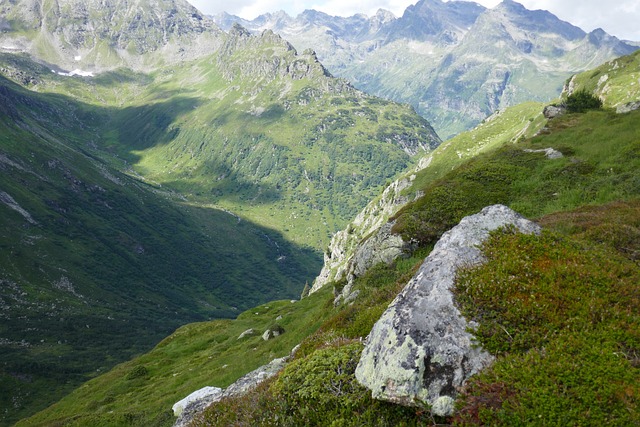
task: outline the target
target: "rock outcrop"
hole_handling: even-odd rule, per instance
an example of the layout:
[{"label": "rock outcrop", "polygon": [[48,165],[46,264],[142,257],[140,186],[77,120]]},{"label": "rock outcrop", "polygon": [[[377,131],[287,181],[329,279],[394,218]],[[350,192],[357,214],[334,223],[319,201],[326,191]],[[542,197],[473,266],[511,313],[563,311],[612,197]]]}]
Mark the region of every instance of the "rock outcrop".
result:
[{"label": "rock outcrop", "polygon": [[410,406],[420,406],[429,405],[436,415],[446,415],[451,413],[458,388],[471,376],[491,363],[494,357],[474,344],[474,336],[467,331],[472,325],[463,318],[455,305],[451,289],[458,268],[481,263],[483,259],[479,246],[488,236],[490,231],[510,224],[522,233],[538,233],[540,227],[504,206],[496,205],[485,208],[478,214],[464,218],[457,226],[444,234],[415,275],[374,326],[368,338],[356,371],[357,380],[372,391],[374,398],[390,401]]},{"label": "rock outcrop", "polygon": [[179,416],[173,427],[185,427],[191,424],[195,417],[200,414],[210,405],[225,398],[237,396],[244,394],[257,386],[264,381],[276,375],[279,371],[283,369],[290,357],[291,356],[276,359],[267,364],[243,376],[224,390],[214,387],[205,387],[192,393],[184,399],[176,403],[173,407],[174,415]]},{"label": "rock outcrop", "polygon": [[[411,173],[393,182],[385,188],[381,196],[368,204],[345,229],[338,232],[334,235],[325,253],[323,268],[315,280],[310,292],[314,293],[329,283],[338,281],[346,278],[349,286],[352,282],[353,278],[361,275],[370,267],[382,261],[389,263],[399,256],[409,251],[411,245],[402,241],[401,237],[390,232],[393,225],[388,219],[415,198],[405,195],[405,190],[410,187],[415,177],[414,173],[426,168],[430,165],[432,157],[426,156],[420,160]],[[419,197],[420,193],[414,196]]]},{"label": "rock outcrop", "polygon": [[640,101],[632,101],[634,102],[629,102],[622,105],[617,106],[616,109],[616,113],[621,114],[627,113],[633,111],[640,109]]}]

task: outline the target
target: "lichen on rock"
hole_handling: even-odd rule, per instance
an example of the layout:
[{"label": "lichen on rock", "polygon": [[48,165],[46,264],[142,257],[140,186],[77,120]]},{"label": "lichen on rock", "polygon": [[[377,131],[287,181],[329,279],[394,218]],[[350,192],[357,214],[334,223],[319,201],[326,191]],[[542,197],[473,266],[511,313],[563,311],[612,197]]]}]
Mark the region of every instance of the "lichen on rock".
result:
[{"label": "lichen on rock", "polygon": [[409,406],[430,406],[433,413],[441,416],[450,414],[453,410],[453,402],[459,389],[468,378],[490,364],[494,357],[477,345],[472,334],[468,332],[471,325],[464,319],[455,305],[451,290],[458,267],[480,264],[484,259],[478,246],[489,236],[489,232],[504,226],[513,226],[522,233],[538,233],[541,228],[503,205],[495,205],[483,209],[480,213],[465,218],[455,227],[444,234],[415,275],[392,303],[374,326],[368,338],[356,371],[356,378],[363,385],[371,390],[374,398],[390,401]]}]

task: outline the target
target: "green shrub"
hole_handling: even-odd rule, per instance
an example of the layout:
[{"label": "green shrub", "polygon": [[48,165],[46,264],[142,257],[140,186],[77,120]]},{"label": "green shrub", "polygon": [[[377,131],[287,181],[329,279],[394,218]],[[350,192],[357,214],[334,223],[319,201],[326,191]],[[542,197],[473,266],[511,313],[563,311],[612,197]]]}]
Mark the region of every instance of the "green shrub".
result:
[{"label": "green shrub", "polygon": [[567,97],[565,104],[568,112],[577,113],[581,113],[588,110],[598,109],[602,108],[603,103],[598,97],[585,90],[584,88],[573,93]]}]

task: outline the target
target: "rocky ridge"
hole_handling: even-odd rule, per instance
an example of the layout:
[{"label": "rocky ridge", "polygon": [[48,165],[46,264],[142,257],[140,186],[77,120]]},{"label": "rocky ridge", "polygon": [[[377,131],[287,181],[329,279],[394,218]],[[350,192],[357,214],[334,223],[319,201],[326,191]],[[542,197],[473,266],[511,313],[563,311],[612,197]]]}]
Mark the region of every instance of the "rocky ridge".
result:
[{"label": "rocky ridge", "polygon": [[559,95],[564,81],[574,73],[588,69],[610,59],[633,52],[637,46],[623,42],[599,29],[589,34],[545,11],[532,11],[511,0],[504,1],[491,10],[471,2],[444,2],[440,0],[423,0],[406,9],[402,17],[395,17],[382,10],[372,18],[361,14],[346,18],[334,17],[315,11],[307,11],[294,18],[282,13],[261,16],[252,22],[228,15],[212,17],[222,28],[228,28],[234,22],[239,22],[249,30],[259,32],[269,28],[283,36],[299,49],[314,48],[320,59],[334,75],[346,78],[358,88],[377,95],[413,105],[418,112],[430,121],[443,139],[473,127],[486,117],[499,109],[527,101],[547,102]]},{"label": "rocky ridge", "polygon": [[83,69],[93,72],[125,66],[142,70],[161,65],[194,59],[211,53],[219,48],[224,33],[206,17],[185,0],[143,0],[132,2],[125,0],[20,0],[13,2],[4,2],[0,6],[0,45],[4,51],[25,52],[65,70]]},{"label": "rocky ridge", "polygon": [[324,263],[321,271],[314,281],[310,293],[316,292],[328,283],[335,282],[345,279],[347,283],[338,299],[348,300],[354,278],[364,274],[368,268],[377,263],[383,261],[389,263],[398,257],[410,252],[410,242],[404,242],[400,236],[391,233],[392,223],[387,223],[388,219],[404,206],[415,198],[420,197],[420,193],[410,197],[403,193],[411,184],[415,177],[415,173],[429,166],[432,157],[428,156],[421,159],[411,172],[399,178],[386,187],[380,196],[369,203],[346,228],[334,234],[324,254]]}]

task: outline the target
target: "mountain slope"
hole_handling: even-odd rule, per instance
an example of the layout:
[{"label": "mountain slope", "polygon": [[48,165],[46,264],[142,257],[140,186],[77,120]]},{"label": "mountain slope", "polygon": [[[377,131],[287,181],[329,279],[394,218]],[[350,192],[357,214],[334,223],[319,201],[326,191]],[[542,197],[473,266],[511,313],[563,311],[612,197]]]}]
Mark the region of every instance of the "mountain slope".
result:
[{"label": "mountain slope", "polygon": [[14,421],[46,406],[89,377],[147,349],[183,323],[237,315],[239,311],[266,300],[295,297],[320,266],[315,253],[293,246],[277,233],[218,210],[188,205],[179,195],[150,187],[116,170],[96,156],[91,147],[99,137],[94,127],[104,114],[65,97],[33,94],[0,77],[0,233],[3,247],[0,257],[0,301],[2,312],[0,348],[3,422]]},{"label": "mountain slope", "polygon": [[[547,102],[558,96],[565,80],[574,73],[595,67],[605,61],[634,51],[637,47],[626,44],[600,30],[588,34],[545,11],[530,11],[518,3],[508,0],[489,10],[472,2],[423,0],[406,10],[402,17],[394,18],[382,12],[371,18],[359,15],[349,18],[331,17],[306,12],[295,18],[265,15],[252,22],[243,21],[243,25],[255,30],[271,28],[299,48],[313,48],[331,72],[349,80],[357,87],[369,93],[410,104],[433,125],[439,135],[445,139],[473,127],[496,110],[527,101]],[[215,20],[223,27],[233,21],[228,15]],[[376,31],[362,31],[373,27]]]},{"label": "mountain slope", "polygon": [[217,48],[221,31],[185,0],[108,0],[104,1],[54,0],[20,0],[0,4],[0,45],[6,50],[27,52],[40,59],[68,71],[78,69],[97,71],[124,66],[140,69],[148,69],[159,65],[193,59]]},{"label": "mountain slope", "polygon": [[[527,119],[540,105],[529,104],[500,113],[482,126],[440,146],[431,155],[435,159],[415,177],[405,194],[422,194],[395,216],[406,239],[419,242],[420,248],[388,265],[381,262],[353,280],[353,291],[359,292],[351,304],[330,304],[334,294],[346,285],[346,278],[330,283],[300,303],[312,303],[319,311],[310,318],[288,319],[290,327],[315,329],[317,319],[327,317],[316,333],[307,337],[284,373],[246,396],[223,401],[211,406],[196,425],[226,425],[232,423],[284,425],[386,423],[428,424],[435,422],[429,413],[374,401],[355,381],[353,372],[361,347],[359,339],[365,336],[386,307],[413,275],[435,241],[448,226],[485,203],[504,202],[538,220],[550,230],[546,235],[521,239],[515,234],[496,235],[487,255],[493,259],[482,272],[467,272],[465,278],[481,278],[486,284],[502,283],[506,291],[499,307],[517,328],[505,335],[500,327],[493,339],[506,347],[495,366],[463,390],[464,408],[454,419],[435,420],[456,425],[511,424],[527,418],[533,424],[562,423],[613,425],[631,425],[637,420],[638,372],[638,262],[640,219],[638,174],[639,110],[621,115],[606,110],[568,115],[550,121],[544,131],[532,137],[541,124]],[[160,411],[153,399],[145,400],[143,390],[158,387],[177,401],[202,385],[226,386],[233,379],[211,371],[199,350],[181,352],[169,361],[161,357],[162,347],[101,377],[23,425],[45,425],[52,420],[94,416],[93,421],[116,419],[127,425],[126,416],[137,421],[153,419],[169,408],[168,397]],[[225,340],[224,360],[234,360],[225,369],[239,369],[234,375],[239,376],[248,345],[231,333],[207,337],[209,341]],[[171,364],[163,372],[184,372],[183,366],[201,366],[189,374],[193,385],[177,393],[166,375],[157,375],[159,361]],[[271,320],[281,308],[278,302],[273,312],[263,306],[245,313],[235,331]],[[165,347],[183,342],[184,337],[207,328],[207,324],[191,325],[165,341]],[[137,365],[148,365],[151,375],[136,383],[125,377]],[[617,76],[637,72],[632,57],[617,62],[631,65]],[[140,405],[130,412],[130,393],[141,396]],[[563,158],[546,158],[547,147],[562,152]],[[514,283],[531,284],[525,292],[511,292]],[[286,341],[282,353],[273,353],[273,358],[285,353],[294,341]],[[536,339],[508,340],[515,333]],[[531,346],[522,351],[508,347],[519,344]],[[99,400],[104,394],[115,397],[107,403]],[[552,304],[555,309],[539,309],[539,304]],[[597,295],[597,305],[583,295]],[[268,345],[258,340],[257,351]],[[557,387],[557,378],[563,379],[563,387]]]},{"label": "mountain slope", "polygon": [[[3,247],[0,267],[4,316],[0,325],[4,422],[8,423],[44,407],[96,372],[144,351],[176,327],[187,322],[235,315],[241,310],[267,300],[296,297],[319,268],[319,249],[388,179],[411,164],[416,154],[430,151],[440,142],[428,123],[409,107],[371,97],[330,76],[312,52],[299,53],[271,31],[255,37],[238,26],[228,33],[202,31],[215,39],[213,45],[189,45],[199,33],[180,29],[186,15],[181,2],[127,2],[128,10],[96,9],[96,3],[66,2],[48,3],[33,30],[19,33],[35,47],[44,39],[52,56],[36,57],[39,51],[0,53],[0,118],[2,125],[0,201]],[[133,63],[121,51],[103,56],[92,48],[82,52],[94,76],[60,72],[73,54],[69,42],[110,20],[118,27],[109,37],[99,32],[90,36],[116,43],[125,23],[153,23],[154,31],[131,32],[144,49]],[[13,25],[26,2],[2,4]],[[83,27],[68,26],[66,7],[82,16]],[[185,49],[185,54],[167,58],[167,49]],[[175,9],[180,26],[163,14]],[[15,27],[2,35],[15,37]],[[113,68],[121,63],[134,68]],[[146,10],[138,18],[136,7]],[[57,61],[54,67],[42,61]]]}]

